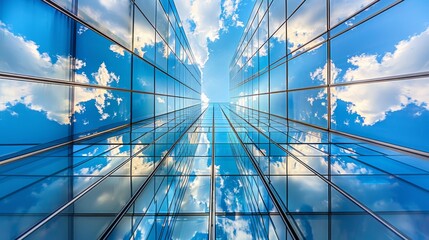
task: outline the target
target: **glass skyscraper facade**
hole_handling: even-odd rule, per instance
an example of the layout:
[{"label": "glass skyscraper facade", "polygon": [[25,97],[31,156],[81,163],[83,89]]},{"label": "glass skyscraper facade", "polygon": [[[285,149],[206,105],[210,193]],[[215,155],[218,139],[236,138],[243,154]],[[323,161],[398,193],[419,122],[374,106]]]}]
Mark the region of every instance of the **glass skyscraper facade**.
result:
[{"label": "glass skyscraper facade", "polygon": [[[32,0],[2,1],[0,12],[0,88],[1,94],[0,117],[2,122],[0,129],[2,134],[0,156],[8,156],[30,152],[51,145],[68,142],[132,123],[169,113],[195,105],[200,103],[201,74],[195,63],[174,4],[167,1],[159,2],[155,0],[135,1],[123,0],[119,1],[65,0],[48,1]],[[15,147],[7,146],[14,143]]]},{"label": "glass skyscraper facade", "polygon": [[242,141],[253,145],[249,150],[255,149],[254,157],[258,160],[262,173],[286,217],[288,225],[299,238],[314,239],[426,239],[429,233],[424,226],[428,221],[427,209],[428,191],[427,179],[429,148],[427,137],[429,133],[428,123],[429,51],[429,25],[429,2],[414,0],[396,1],[290,0],[257,1],[230,65],[230,89],[231,103],[230,110],[236,121],[236,128],[248,130]]},{"label": "glass skyscraper facade", "polygon": [[230,66],[230,103],[201,103],[201,76],[173,0],[9,0],[0,3],[0,239],[425,239],[429,238],[429,146],[427,142],[429,115],[429,2],[417,0],[256,0],[251,14]]},{"label": "glass skyscraper facade", "polygon": [[237,105],[320,128],[381,142],[425,153],[429,151],[426,136],[429,131],[429,127],[426,123],[429,118],[427,92],[429,81],[428,49],[427,45],[429,28],[428,2],[414,0],[401,1],[341,0],[287,0],[274,0],[272,1],[257,1],[230,66],[230,91],[231,101]]}]

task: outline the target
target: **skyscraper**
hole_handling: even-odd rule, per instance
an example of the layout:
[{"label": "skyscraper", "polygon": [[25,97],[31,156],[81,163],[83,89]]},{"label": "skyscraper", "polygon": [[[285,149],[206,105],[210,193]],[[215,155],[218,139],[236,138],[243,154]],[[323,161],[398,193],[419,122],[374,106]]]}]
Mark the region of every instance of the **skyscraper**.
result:
[{"label": "skyscraper", "polygon": [[240,127],[253,127],[251,141],[261,149],[266,150],[269,160],[267,169],[263,174],[270,183],[271,188],[299,237],[311,239],[373,239],[404,238],[423,239],[428,237],[428,233],[420,223],[427,222],[426,206],[428,187],[425,183],[427,168],[427,160],[429,149],[426,137],[429,132],[428,122],[429,50],[427,43],[429,39],[429,4],[421,1],[353,1],[331,0],[290,1],[275,0],[271,1],[257,1],[230,66],[230,93],[233,111],[237,116]]},{"label": "skyscraper", "polygon": [[428,127],[429,53],[429,2],[417,0],[391,1],[349,0],[256,0],[230,66],[230,103],[200,103],[202,76],[173,0],[16,0],[0,2],[0,206],[0,239],[409,239],[428,239],[429,163]]}]

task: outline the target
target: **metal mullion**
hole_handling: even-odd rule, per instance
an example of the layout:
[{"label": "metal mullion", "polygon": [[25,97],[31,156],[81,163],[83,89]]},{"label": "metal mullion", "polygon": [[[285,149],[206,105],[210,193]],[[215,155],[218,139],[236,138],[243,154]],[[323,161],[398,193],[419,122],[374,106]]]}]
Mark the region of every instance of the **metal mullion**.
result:
[{"label": "metal mullion", "polygon": [[[326,8],[327,14],[326,12],[327,40],[326,42],[327,46],[326,52],[327,60],[326,64],[327,68],[327,77],[326,81],[327,95],[327,120],[328,138],[329,142],[331,138],[331,134],[329,131],[331,128],[332,112],[332,108],[331,101],[332,103],[331,90],[331,65],[331,27],[330,23],[331,17],[330,13],[331,11],[331,7],[330,0],[326,0]],[[328,184],[327,190],[328,206],[328,230],[327,228],[328,235],[328,239],[332,239],[332,187]],[[328,162],[328,181],[332,183],[331,172],[331,149],[332,145],[328,143],[328,154],[327,158]]]},{"label": "metal mullion", "polygon": [[216,231],[216,218],[216,205],[215,201],[216,195],[215,196],[216,186],[216,181],[215,183],[216,178],[215,173],[216,175],[215,166],[215,105],[213,105],[212,108],[212,142],[211,146],[212,150],[211,160],[211,175],[210,184],[211,182],[210,190],[209,221],[209,240],[213,240],[215,239]]}]

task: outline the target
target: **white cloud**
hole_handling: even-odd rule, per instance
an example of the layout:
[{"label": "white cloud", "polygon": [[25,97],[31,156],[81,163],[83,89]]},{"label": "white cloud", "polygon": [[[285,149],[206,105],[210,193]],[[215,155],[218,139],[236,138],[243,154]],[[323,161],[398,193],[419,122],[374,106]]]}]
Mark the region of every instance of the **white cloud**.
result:
[{"label": "white cloud", "polygon": [[387,83],[386,82],[370,84],[366,84],[344,87],[332,90],[333,98],[332,100],[335,104],[338,99],[348,103],[347,108],[348,112],[357,114],[364,120],[360,123],[364,126],[371,126],[378,122],[385,120],[388,113],[399,111],[403,109],[410,104],[415,104],[428,110],[429,110],[429,96],[427,93],[427,89],[429,89],[429,78],[425,79],[406,81],[391,82]]},{"label": "white cloud", "polygon": [[[429,95],[426,93],[429,88],[429,79],[399,81],[386,83],[368,84],[364,84],[353,86],[349,86],[333,89],[333,106],[332,111],[335,110],[337,99],[347,102],[347,106],[349,113],[357,113],[363,120],[361,125],[370,126],[385,119],[388,113],[399,111],[403,109],[410,104],[414,104],[423,108],[429,111]],[[355,67],[347,69],[343,77],[345,81],[351,81],[361,79],[365,79],[426,71],[429,69],[429,48],[427,48],[427,42],[429,42],[429,28],[419,34],[401,41],[396,45],[393,53],[389,52],[385,53],[379,61],[376,55],[363,54],[358,56],[353,56],[347,61]],[[334,67],[335,72],[339,71]]]},{"label": "white cloud", "polygon": [[179,14],[182,18],[183,26],[195,57],[196,62],[200,68],[203,68],[209,57],[208,43],[216,41],[219,37],[219,33],[222,27],[221,18],[221,0],[196,0],[192,1],[188,0],[178,0],[176,4]]},{"label": "white cloud", "polygon": [[131,9],[129,0],[105,0],[91,1],[85,0],[87,1],[79,1],[79,15],[85,19],[92,20],[91,23],[96,26],[100,30],[108,34],[112,34],[118,38],[117,40],[126,46],[131,46],[131,24],[130,26],[131,18]]},{"label": "white cloud", "polygon": [[[325,4],[323,1],[311,0],[304,3],[293,17],[291,17],[288,23],[288,39],[291,46],[289,47],[291,51],[293,51],[305,44],[326,30],[326,21]],[[305,47],[302,51],[304,51],[314,46],[324,40],[323,36],[318,38],[318,39]]]},{"label": "white cloud", "polygon": [[243,22],[239,21],[238,8],[241,1],[242,0],[224,0],[223,5],[222,3],[223,11],[222,23],[223,22],[230,20],[231,20],[232,24],[230,25],[234,26],[239,27],[244,27],[244,26]]},{"label": "white cloud", "polygon": [[334,160],[332,164],[332,171],[336,174],[372,174],[373,172],[374,171],[370,168],[360,167],[355,164],[356,163],[351,162],[347,162],[341,159],[342,158],[338,158]]},{"label": "white cloud", "polygon": [[[96,88],[92,88],[76,87],[74,99],[75,103],[73,112],[82,113],[86,110],[83,104],[91,100],[95,99],[95,105],[100,115],[100,120],[106,120],[110,115],[104,112],[105,107],[108,106],[108,100],[115,100],[119,106],[122,100],[122,99],[114,97],[110,91],[106,89]],[[95,80],[98,85],[107,86],[114,81],[119,82],[120,78],[114,72],[109,72],[104,62],[100,66],[97,72],[90,74]],[[75,75],[76,82],[89,83],[89,79],[88,79],[86,74],[83,72]]]},{"label": "white cloud", "polygon": [[125,49],[116,44],[112,44],[109,49],[114,52],[118,54],[119,55],[124,56],[125,52]]},{"label": "white cloud", "polygon": [[[331,24],[335,24],[346,19],[358,11],[364,8],[373,2],[375,1],[371,0],[337,0],[335,1],[331,1],[331,12],[330,16],[331,18]],[[346,24],[351,24],[346,22]]]},{"label": "white cloud", "polygon": [[0,111],[4,111],[18,104],[23,104],[28,108],[35,111],[42,112],[46,114],[47,119],[58,122],[60,124],[70,124],[69,95],[69,91],[67,87],[62,87],[48,86],[44,84],[26,82],[3,80],[0,79]]},{"label": "white cloud", "polygon": [[347,81],[351,81],[359,79],[367,79],[385,76],[397,75],[407,73],[411,73],[425,71],[429,70],[429,48],[426,46],[429,41],[429,26],[426,30],[419,34],[401,41],[396,45],[393,53],[388,52],[379,60],[377,59],[377,55],[362,54],[358,56],[353,56],[347,61],[355,67],[347,69],[344,78]]},{"label": "white cloud", "polygon": [[[195,239],[199,237],[195,237],[198,233],[205,234],[209,233],[208,232],[207,225],[208,225],[208,221],[204,218],[182,217],[178,217],[175,222],[174,225],[174,230],[172,234],[171,238],[175,240],[186,239]],[[150,225],[147,229],[151,229]]]},{"label": "white cloud", "polygon": [[188,39],[197,64],[202,69],[209,58],[209,54],[208,42],[214,42],[219,39],[221,30],[227,30],[228,26],[225,21],[231,21],[231,26],[243,26],[243,22],[239,21],[239,17],[237,11],[241,0],[225,0],[222,5],[222,0],[177,0],[176,5],[183,24],[183,27]]},{"label": "white cloud", "polygon": [[[61,124],[70,124],[70,116],[71,112],[76,112],[81,113],[85,111],[84,103],[89,101],[95,99],[95,105],[100,115],[101,121],[110,116],[104,112],[108,99],[116,100],[119,106],[121,99],[116,99],[110,91],[103,89],[75,87],[75,105],[72,111],[68,108],[69,104],[69,88],[52,85],[48,86],[38,83],[11,81],[0,81],[0,111],[3,111],[19,103],[34,111],[44,112],[49,120],[53,120]],[[66,79],[70,71],[70,58],[62,56],[57,56],[57,61],[53,63],[48,53],[40,53],[38,45],[34,42],[26,39],[13,33],[6,28],[6,25],[0,22],[0,37],[1,41],[0,48],[0,69],[6,71],[22,73],[38,76],[44,76],[52,78]],[[97,72],[91,74],[97,84],[106,86],[114,81],[117,82],[121,79],[114,72],[109,72],[104,62],[100,66]],[[75,75],[75,81],[82,83],[90,83],[88,76],[83,72]],[[87,65],[81,60],[76,59],[74,69],[78,70]]]},{"label": "white cloud", "polygon": [[217,218],[217,225],[218,223],[227,236],[228,239],[240,239],[242,240],[253,239],[250,228],[250,224],[249,221],[239,216],[235,216],[235,219],[230,219],[225,217],[223,218]]},{"label": "white cloud", "polygon": [[80,35],[87,31],[88,29],[88,28],[82,25],[81,25],[78,30],[78,34]]},{"label": "white cloud", "polygon": [[239,0],[238,0],[235,4],[233,0],[225,0],[223,4],[223,8],[224,16],[227,17],[231,17],[235,12],[238,6]]},{"label": "white cloud", "polygon": [[[314,0],[307,0],[299,9],[294,16],[292,16],[288,23],[288,38],[291,45],[289,47],[291,51],[293,51],[307,43],[326,30],[326,5],[324,1]],[[373,1],[374,0],[339,0],[335,2],[335,8],[330,8],[333,10],[331,17],[337,21],[342,20],[348,17]],[[311,48],[324,40],[322,36],[300,50],[304,51]],[[273,14],[273,18],[269,20],[279,24],[280,22],[284,22],[284,19],[277,19],[280,17],[285,17],[281,14]],[[285,35],[280,33],[275,37],[280,41],[285,41]]]},{"label": "white cloud", "polygon": [[156,99],[158,103],[165,104],[165,99],[161,97],[158,96]]},{"label": "white cloud", "polygon": [[70,61],[70,57],[56,56],[54,61],[47,52],[39,52],[39,46],[33,41],[25,39],[24,37],[13,33],[7,28],[5,24],[0,21],[0,70],[7,72],[12,72],[30,75],[61,79],[68,79],[69,75]]},{"label": "white cloud", "polygon": [[186,212],[187,211],[205,211],[209,208],[210,190],[210,179],[209,177],[201,176],[196,176],[194,179],[190,180],[189,187],[189,191],[190,199],[186,198],[185,199],[182,204],[182,211]]},{"label": "white cloud", "polygon": [[205,93],[201,93],[201,99],[202,103],[206,104],[209,103],[210,100]]}]

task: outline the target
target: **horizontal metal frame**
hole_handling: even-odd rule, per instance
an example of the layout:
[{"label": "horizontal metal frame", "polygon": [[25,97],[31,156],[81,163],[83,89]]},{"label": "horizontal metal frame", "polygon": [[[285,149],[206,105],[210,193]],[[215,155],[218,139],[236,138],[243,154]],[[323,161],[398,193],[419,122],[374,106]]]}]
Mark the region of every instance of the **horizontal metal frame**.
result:
[{"label": "horizontal metal frame", "polygon": [[[145,94],[150,95],[163,96],[195,100],[200,100],[200,98],[196,98],[186,97],[178,95],[172,95],[160,93],[152,92],[148,92],[137,90],[128,89],[98,85],[88,84],[71,81],[59,80],[50,78],[42,77],[37,77],[12,73],[8,73],[0,72],[0,78],[6,80],[21,81],[26,82],[39,83],[64,86],[77,87],[92,88],[101,89],[124,92],[133,93]],[[188,87],[188,89],[193,91],[198,94],[200,94],[194,90]]]}]

